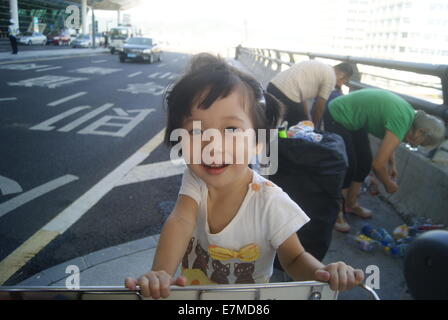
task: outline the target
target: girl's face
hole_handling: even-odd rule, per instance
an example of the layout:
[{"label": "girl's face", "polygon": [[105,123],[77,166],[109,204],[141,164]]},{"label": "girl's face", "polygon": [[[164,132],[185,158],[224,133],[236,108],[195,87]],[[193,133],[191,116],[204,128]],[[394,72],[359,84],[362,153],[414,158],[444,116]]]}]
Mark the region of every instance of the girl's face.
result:
[{"label": "girl's face", "polygon": [[[253,124],[249,114],[249,108],[252,108],[247,103],[247,99],[241,87],[236,87],[227,97],[217,100],[207,109],[198,109],[196,105],[192,108],[191,117],[185,119],[183,127],[189,132],[190,142],[189,140],[190,153],[184,154],[185,159],[192,171],[208,185],[218,189],[223,187],[230,186],[234,181],[247,175],[248,171],[248,165],[255,152],[255,138],[250,143],[248,138],[243,140],[236,137],[240,133],[245,130],[253,131]],[[203,141],[206,133],[213,131],[207,129],[214,129],[214,133],[219,133],[218,137],[221,141],[214,141],[216,134],[208,141]],[[194,163],[192,157],[193,153],[201,151],[200,164]],[[193,130],[193,120],[197,126],[200,122],[201,132],[197,129]],[[200,147],[196,147],[196,152],[193,145],[194,141],[200,141]],[[240,157],[242,153],[245,157]]]}]

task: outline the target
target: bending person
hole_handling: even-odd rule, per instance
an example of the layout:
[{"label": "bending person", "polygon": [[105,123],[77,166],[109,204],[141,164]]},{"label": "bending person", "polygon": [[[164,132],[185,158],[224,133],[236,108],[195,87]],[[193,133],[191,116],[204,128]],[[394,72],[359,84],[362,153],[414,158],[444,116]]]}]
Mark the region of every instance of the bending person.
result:
[{"label": "bending person", "polygon": [[[345,212],[349,212],[364,218],[368,218],[372,215],[371,211],[360,206],[357,202],[357,197],[362,183],[372,169],[385,188],[388,193],[394,193],[399,189],[396,182],[397,172],[395,164],[394,151],[402,140],[414,147],[419,146],[434,146],[442,142],[445,136],[445,127],[443,121],[420,110],[416,112],[409,103],[397,95],[382,89],[362,89],[337,98],[331,101],[324,115],[325,130],[341,135],[345,142],[349,165],[343,187],[343,195],[345,199]],[[369,133],[383,140],[374,158],[372,156],[368,137]]]},{"label": "bending person", "polygon": [[270,82],[267,87],[267,92],[273,95],[286,106],[286,112],[284,120],[288,121],[289,126],[294,125],[303,120],[309,120],[309,112],[306,100],[315,99],[315,108],[311,119],[317,128],[324,112],[326,102],[335,86],[340,87],[347,82],[353,73],[353,67],[348,63],[341,63],[333,67],[322,62],[314,60],[308,60],[294,65],[288,69],[277,74]]}]

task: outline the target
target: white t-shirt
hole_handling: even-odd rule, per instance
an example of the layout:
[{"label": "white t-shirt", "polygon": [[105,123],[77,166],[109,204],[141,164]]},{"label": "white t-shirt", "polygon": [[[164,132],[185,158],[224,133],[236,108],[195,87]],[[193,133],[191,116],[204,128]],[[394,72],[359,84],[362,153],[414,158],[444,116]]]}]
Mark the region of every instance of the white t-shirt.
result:
[{"label": "white t-shirt", "polygon": [[333,67],[316,60],[308,60],[294,65],[288,69],[277,74],[270,82],[283,92],[288,98],[297,103],[318,97],[322,97],[323,99],[327,100],[336,84],[336,76]]},{"label": "white t-shirt", "polygon": [[187,277],[189,285],[202,284],[267,283],[273,271],[273,263],[277,248],[289,237],[310,220],[302,210],[282,189],[252,170],[253,174],[252,182],[248,186],[248,191],[236,215],[226,227],[218,233],[211,234],[206,216],[208,191],[206,184],[191,171],[188,167],[184,173],[179,194],[187,195],[196,201],[199,209],[196,228],[185,255],[182,261],[182,275]]}]

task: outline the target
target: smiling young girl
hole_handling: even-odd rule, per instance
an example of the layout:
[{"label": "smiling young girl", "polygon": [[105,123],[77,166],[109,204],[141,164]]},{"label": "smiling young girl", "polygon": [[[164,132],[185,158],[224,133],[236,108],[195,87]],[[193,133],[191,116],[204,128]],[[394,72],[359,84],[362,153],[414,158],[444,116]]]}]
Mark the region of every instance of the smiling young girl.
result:
[{"label": "smiling young girl", "polygon": [[[181,128],[188,132],[188,143],[190,150],[182,150],[187,164],[175,208],[163,226],[151,271],[138,279],[126,278],[125,287],[134,290],[138,284],[144,296],[156,298],[169,296],[170,285],[253,283],[267,283],[273,271],[273,264],[276,252],[285,271],[295,280],[315,280],[328,282],[333,290],[348,290],[363,281],[363,273],[341,262],[325,266],[304,250],[295,232],[310,220],[297,204],[280,188],[251,169],[248,164],[264,143],[256,139],[252,149],[249,143],[237,144],[226,150],[228,139],[235,143],[237,133],[248,130],[275,129],[282,118],[282,107],[276,99],[265,93],[258,81],[230,66],[223,60],[207,54],[194,56],[187,72],[168,93],[166,101],[168,117],[165,142],[173,147],[179,141],[170,141],[172,131]],[[196,164],[191,158],[195,135],[201,135],[208,129],[218,130],[222,136],[222,143],[214,145],[212,162],[203,160]],[[236,161],[236,151],[239,147],[244,149],[244,163]],[[182,277],[172,278],[178,267],[182,262]],[[203,150],[210,142],[201,140],[199,149]],[[194,123],[200,123],[201,131],[195,127]]]}]

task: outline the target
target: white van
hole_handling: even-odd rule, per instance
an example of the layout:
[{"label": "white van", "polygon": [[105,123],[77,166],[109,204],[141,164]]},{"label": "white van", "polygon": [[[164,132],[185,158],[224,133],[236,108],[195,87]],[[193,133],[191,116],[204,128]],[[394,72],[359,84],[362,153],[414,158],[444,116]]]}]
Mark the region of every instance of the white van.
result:
[{"label": "white van", "polygon": [[125,41],[133,37],[138,35],[137,31],[134,27],[126,26],[121,26],[119,27],[111,28],[109,34],[109,46],[111,54],[114,54],[118,48],[122,47]]}]

